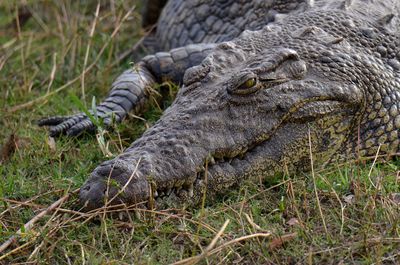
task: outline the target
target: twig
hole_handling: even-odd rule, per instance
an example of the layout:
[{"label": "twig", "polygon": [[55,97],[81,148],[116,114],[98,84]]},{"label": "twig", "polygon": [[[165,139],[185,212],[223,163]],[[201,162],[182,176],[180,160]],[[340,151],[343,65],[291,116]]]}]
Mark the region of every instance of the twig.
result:
[{"label": "twig", "polygon": [[14,253],[15,253],[21,250],[22,249],[23,249],[33,243],[31,242],[33,241],[29,241],[14,249],[2,256],[0,256],[0,261],[13,254]]},{"label": "twig", "polygon": [[201,254],[191,258],[174,263],[174,265],[183,264],[193,265],[197,263],[207,256],[209,252],[213,249],[218,240],[221,236],[225,230],[230,221],[231,220],[227,219],[219,231],[215,236],[209,245]]},{"label": "twig", "polygon": [[287,234],[280,236],[279,236],[273,240],[272,241],[269,246],[269,250],[272,251],[276,249],[281,247],[287,242],[288,242],[293,239],[297,237],[297,233],[296,232],[294,233]]},{"label": "twig", "polygon": [[[231,220],[227,219],[219,231],[215,236],[209,245],[203,252],[203,253],[197,256],[191,258],[186,262],[184,264],[192,265],[196,264],[202,260],[203,258],[207,257],[209,252],[213,249],[218,240],[221,236],[225,230],[230,221]],[[180,264],[178,261],[176,264]]]},{"label": "twig", "polygon": [[254,222],[252,217],[251,217],[246,213],[244,213],[244,215],[249,223],[254,229],[260,231],[264,231],[264,232],[266,231],[259,226],[259,225]]},{"label": "twig", "polygon": [[18,204],[15,206],[11,206],[6,209],[2,212],[0,213],[0,217],[4,215],[6,213],[11,209],[16,209],[19,207],[23,206],[27,206],[43,208],[43,206],[38,204],[33,204],[32,202],[41,197],[52,193],[56,193],[62,191],[61,189],[56,189],[58,190],[50,191],[46,192],[35,196],[25,201],[17,201],[5,198],[0,198],[0,201],[3,201]]},{"label": "twig", "polygon": [[[237,243],[243,241],[253,238],[263,237],[266,238],[271,236],[271,233],[256,233],[254,234],[253,234],[234,239],[225,243],[218,247],[213,250],[209,251],[206,256],[207,257],[217,253],[223,249],[229,246]],[[198,255],[194,257],[188,258],[174,263],[171,265],[176,265],[191,264],[193,264],[189,262],[192,262],[193,259],[197,259]]]},{"label": "twig", "polygon": [[[221,236],[225,230],[228,225],[230,221],[231,220],[227,219],[219,231],[208,246],[203,254],[206,254],[213,249],[218,240]],[[204,256],[206,255],[202,255]]]},{"label": "twig", "polygon": [[[54,210],[68,199],[71,194],[76,194],[79,190],[78,188],[71,193],[69,193],[64,196],[52,204],[46,209],[38,214],[34,217],[28,222],[24,225],[24,231],[26,232],[30,230],[36,222],[40,220],[40,219],[48,214],[52,211]],[[22,229],[19,229],[14,236],[13,236],[0,246],[0,253],[4,252],[9,246],[17,241],[17,235],[19,235],[22,233]],[[0,257],[1,261],[6,255]]]}]

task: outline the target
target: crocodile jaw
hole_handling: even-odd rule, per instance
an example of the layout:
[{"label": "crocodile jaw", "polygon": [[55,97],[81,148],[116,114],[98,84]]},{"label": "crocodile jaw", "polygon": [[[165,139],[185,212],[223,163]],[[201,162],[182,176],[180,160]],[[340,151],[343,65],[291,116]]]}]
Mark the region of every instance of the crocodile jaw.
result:
[{"label": "crocodile jaw", "polygon": [[[300,99],[301,91],[290,99],[285,97],[285,103],[293,102],[287,106],[278,100],[264,105],[265,109],[259,111],[263,114],[261,118],[246,123],[254,110],[241,111],[241,115],[247,112],[244,117],[232,117],[233,114],[222,111],[211,118],[209,113],[200,115],[190,110],[182,110],[179,104],[168,109],[158,123],[135,142],[123,154],[112,160],[105,162],[95,169],[87,183],[81,188],[80,197],[87,210],[100,207],[109,202],[113,204],[121,203],[134,204],[154,198],[159,205],[184,204],[194,205],[201,201],[204,191],[207,191],[207,199],[246,179],[271,175],[302,161],[309,157],[308,146],[309,136],[318,139],[312,143],[318,146],[325,143],[318,143],[319,136],[325,128],[323,122],[321,127],[318,122],[322,119],[331,120],[330,116],[337,116],[345,112],[346,120],[339,119],[343,130],[347,130],[351,125],[355,106],[350,97],[338,96],[335,88],[325,89],[324,96],[308,87],[307,99]],[[354,100],[353,88],[339,90],[351,94]],[[274,92],[279,93],[289,88],[282,85]],[[278,103],[284,111],[270,111],[277,108]],[[335,142],[334,146],[341,146],[342,138]],[[231,116],[233,120],[227,122],[222,118]],[[276,98],[270,93],[264,97]],[[310,131],[314,120],[316,127]],[[327,160],[332,154],[324,154]],[[313,83],[315,87],[321,84]],[[328,128],[332,125],[326,124]],[[236,128],[235,133],[231,132]]]},{"label": "crocodile jaw", "polygon": [[[309,142],[324,163],[345,144],[353,130],[364,103],[364,93],[354,83],[350,77],[343,76],[337,77],[337,72],[315,67],[316,53],[327,48],[324,40],[316,39],[307,52],[280,47],[281,43],[273,39],[278,35],[267,32],[257,32],[264,38],[263,45],[271,40],[273,44],[260,52],[259,47],[246,45],[248,36],[235,42],[223,43],[199,65],[186,71],[183,85],[171,107],[166,110],[160,120],[120,156],[99,166],[81,190],[81,200],[92,208],[101,206],[104,202],[108,191],[108,198],[117,197],[113,202],[136,203],[154,198],[164,201],[183,202],[191,204],[198,203],[204,191],[210,196],[221,192],[247,178],[271,175],[285,168],[292,169],[308,168],[305,159],[309,158]],[[117,184],[109,188],[110,179]],[[294,40],[294,48],[302,40]],[[347,46],[338,46],[338,53]]]}]

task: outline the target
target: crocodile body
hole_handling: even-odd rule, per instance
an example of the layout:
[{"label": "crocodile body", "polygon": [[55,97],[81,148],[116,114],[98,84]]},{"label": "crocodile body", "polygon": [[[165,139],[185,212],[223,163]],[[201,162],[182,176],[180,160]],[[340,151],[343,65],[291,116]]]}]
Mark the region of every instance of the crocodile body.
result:
[{"label": "crocodile body", "polygon": [[[159,43],[155,50],[163,51],[145,57],[132,69],[125,71],[114,83],[108,97],[96,109],[107,125],[112,121],[108,113],[113,112],[117,121],[121,121],[129,111],[139,112],[147,100],[146,87],[167,80],[182,85],[176,99],[154,126],[147,131],[119,156],[98,166],[81,189],[80,196],[88,209],[102,206],[106,197],[113,198],[113,203],[123,202],[129,204],[154,198],[159,202],[167,201],[196,204],[206,191],[208,199],[247,179],[271,176],[280,172],[294,172],[310,170],[310,152],[314,158],[314,166],[323,166],[333,161],[361,156],[374,156],[378,151],[382,154],[391,155],[399,152],[400,134],[400,25],[398,15],[400,5],[397,0],[295,1],[261,1],[201,0],[183,1],[173,0],[167,2],[159,18],[157,28],[153,36]],[[42,120],[39,124],[51,126],[50,133],[56,135],[63,133],[74,136],[85,130],[94,131],[94,126],[83,113],[67,117],[54,117]],[[163,1],[149,1],[147,10],[154,10],[151,5],[161,5]],[[120,185],[107,187],[111,179]],[[154,17],[148,16],[146,24],[154,21]]]}]

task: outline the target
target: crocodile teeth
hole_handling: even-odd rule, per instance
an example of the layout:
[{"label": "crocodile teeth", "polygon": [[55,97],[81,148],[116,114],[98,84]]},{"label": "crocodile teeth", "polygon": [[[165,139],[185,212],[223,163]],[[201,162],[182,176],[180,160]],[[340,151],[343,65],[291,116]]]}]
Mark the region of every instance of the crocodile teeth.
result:
[{"label": "crocodile teeth", "polygon": [[194,184],[193,183],[189,186],[188,191],[188,193],[189,197],[193,197],[194,195]]},{"label": "crocodile teeth", "polygon": [[208,162],[210,165],[214,165],[215,163],[215,161],[214,156],[213,158],[212,156]]},{"label": "crocodile teeth", "polygon": [[159,194],[158,194],[157,190],[155,190],[153,195],[155,199],[156,198],[157,198]]}]

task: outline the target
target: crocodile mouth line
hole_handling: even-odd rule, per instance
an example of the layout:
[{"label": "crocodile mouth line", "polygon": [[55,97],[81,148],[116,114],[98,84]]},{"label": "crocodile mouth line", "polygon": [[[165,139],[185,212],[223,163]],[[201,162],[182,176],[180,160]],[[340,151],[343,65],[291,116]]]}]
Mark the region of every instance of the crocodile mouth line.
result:
[{"label": "crocodile mouth line", "polygon": [[235,156],[210,155],[198,169],[194,174],[196,177],[186,182],[178,181],[172,187],[156,189],[153,194],[153,197],[158,201],[172,196],[177,197],[181,197],[186,195],[193,198],[195,186],[207,182],[206,175],[213,171],[213,168],[218,167],[223,167],[223,165],[230,164],[234,169],[235,167],[231,164],[235,159],[243,161],[253,150],[256,146],[256,145],[252,148],[250,148],[246,151]]},{"label": "crocodile mouth line", "polygon": [[194,174],[196,177],[190,180],[183,183],[179,181],[175,182],[173,187],[164,188],[160,188],[155,190],[152,195],[157,202],[159,202],[169,197],[185,197],[183,196],[193,197],[197,185],[201,186],[208,185],[207,181],[211,180],[210,179],[210,175],[213,176],[213,171],[218,167],[223,168],[227,166],[228,164],[237,171],[241,168],[243,168],[243,161],[248,161],[247,165],[252,163],[250,157],[256,151],[257,147],[261,147],[269,142],[268,141],[273,133],[269,136],[263,141],[254,144],[245,149],[233,156],[231,155],[222,155],[222,153],[215,153],[214,155],[210,155],[205,159],[203,164],[199,167]]},{"label": "crocodile mouth line", "polygon": [[247,164],[251,164],[251,154],[254,153],[256,148],[258,147],[262,148],[263,145],[267,144],[278,128],[288,120],[292,116],[301,110],[305,110],[309,107],[313,107],[316,102],[325,102],[324,107],[334,104],[335,105],[340,104],[347,105],[346,103],[327,97],[314,97],[314,98],[306,100],[297,105],[289,110],[276,125],[272,128],[268,134],[264,136],[262,140],[257,141],[246,147],[238,147],[237,149],[225,152],[215,152],[211,154],[206,158],[204,160],[203,164],[197,167],[197,169],[194,173],[195,177],[190,177],[176,181],[167,187],[156,187],[152,193],[153,198],[157,201],[161,201],[169,197],[182,197],[184,196],[193,197],[197,185],[205,184],[206,180],[206,173],[212,173],[216,167],[224,168],[228,164],[237,171],[238,167],[243,169],[243,161],[247,161]]},{"label": "crocodile mouth line", "polygon": [[[334,113],[336,108],[329,108],[333,105],[341,104],[341,110],[346,112],[346,107],[351,106],[351,103],[328,98],[314,97],[313,100],[308,99],[297,104],[281,117],[271,129],[261,137],[248,145],[239,145],[229,150],[218,150],[211,153],[204,158],[202,163],[197,166],[193,173],[182,178],[167,183],[163,186],[153,182],[147,181],[149,188],[149,192],[140,199],[141,202],[154,200],[157,205],[163,205],[165,200],[179,203],[187,201],[190,203],[199,203],[196,201],[190,201],[190,197],[197,199],[209,186],[220,184],[228,186],[232,186],[239,181],[238,177],[249,170],[247,169],[253,165],[260,150],[265,149],[278,129],[290,122],[290,118],[294,116],[294,122],[296,122],[296,114],[299,111],[307,112],[308,108],[315,109],[317,100],[324,103],[317,106],[322,106],[323,115]],[[225,171],[227,175],[227,180],[219,180],[218,175]],[[124,192],[119,191],[115,193],[124,197]],[[124,187],[130,185],[125,183]]]}]

